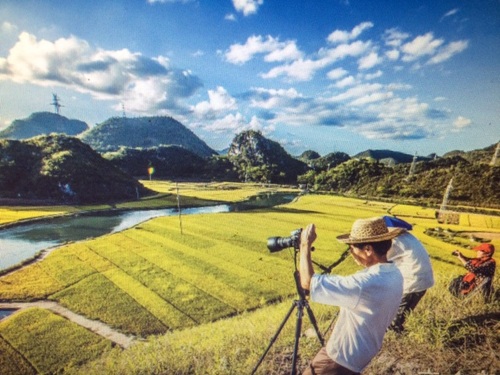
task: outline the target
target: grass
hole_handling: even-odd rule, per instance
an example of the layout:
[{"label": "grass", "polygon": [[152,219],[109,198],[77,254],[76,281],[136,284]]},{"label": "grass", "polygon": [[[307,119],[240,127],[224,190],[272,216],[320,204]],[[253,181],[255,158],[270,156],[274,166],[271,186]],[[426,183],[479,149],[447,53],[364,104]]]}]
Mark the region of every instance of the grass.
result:
[{"label": "grass", "polygon": [[263,185],[254,183],[219,182],[215,183],[178,183],[170,181],[143,180],[139,181],[146,187],[157,192],[165,194],[170,194],[176,198],[179,193],[182,203],[187,197],[221,202],[235,202],[245,200],[260,193],[271,192],[278,190],[281,191],[297,191],[297,189]]},{"label": "grass", "polygon": [[[123,332],[147,338],[145,342],[139,341],[127,350],[114,349],[81,368],[70,365],[69,373],[102,374],[229,374],[250,373],[284,316],[296,294],[293,276],[294,251],[290,249],[271,254],[266,248],[266,238],[273,236],[288,236],[292,230],[315,222],[318,234],[313,260],[329,266],[346,248],[335,240],[336,235],[348,232],[353,221],[358,218],[395,213],[414,224],[414,234],[424,243],[432,259],[437,285],[428,292],[407,323],[407,334],[400,336],[388,333],[383,350],[364,374],[412,374],[429,369],[444,374],[463,370],[479,372],[492,370],[499,364],[498,317],[500,306],[498,301],[488,304],[476,299],[459,308],[456,300],[447,291],[447,284],[455,274],[464,273],[464,268],[449,254],[457,246],[424,234],[425,229],[438,225],[428,209],[348,198],[307,195],[290,204],[269,209],[242,213],[202,214],[183,217],[183,230],[181,234],[177,216],[154,219],[128,230],[88,241],[66,245],[50,254],[46,259],[0,278],[0,300],[29,300],[49,297],[74,311],[104,322]],[[258,371],[263,374],[284,374],[289,372],[294,333],[294,314]],[[186,196],[222,199],[222,191],[227,197],[235,193],[232,186],[206,188],[202,185],[181,186]],[[302,337],[300,347],[300,366],[304,366],[319,348],[318,339]],[[337,309],[312,303],[321,331],[326,330]],[[349,258],[333,270],[340,274],[350,274],[360,268]],[[33,338],[31,332],[21,329],[28,323],[18,322],[19,334],[26,343]],[[497,221],[485,218],[473,230],[483,230]],[[25,347],[18,352],[31,363],[32,349]],[[455,231],[472,230],[468,225],[445,225]],[[158,190],[172,188],[173,184],[152,181]],[[4,342],[0,348],[12,345],[0,329]],[[311,326],[305,317],[303,332]],[[238,191],[234,199],[239,199],[246,194]],[[500,240],[494,238],[493,242],[498,249]],[[62,355],[61,366],[68,358]]]},{"label": "grass", "polygon": [[4,207],[0,208],[0,225],[9,223],[22,221],[35,218],[53,216],[57,216],[70,213],[77,211],[74,207],[68,206],[48,207],[17,206],[13,207]]},{"label": "grass", "polygon": [[[14,366],[19,367],[18,363],[29,371],[33,367],[38,373],[57,374],[72,366],[80,366],[85,363],[100,356],[111,349],[110,342],[93,333],[50,312],[39,309],[30,309],[15,315],[10,319],[0,323],[0,335],[17,353],[21,353],[31,366],[22,361],[16,361]],[[22,331],[18,327],[23,327]]]}]

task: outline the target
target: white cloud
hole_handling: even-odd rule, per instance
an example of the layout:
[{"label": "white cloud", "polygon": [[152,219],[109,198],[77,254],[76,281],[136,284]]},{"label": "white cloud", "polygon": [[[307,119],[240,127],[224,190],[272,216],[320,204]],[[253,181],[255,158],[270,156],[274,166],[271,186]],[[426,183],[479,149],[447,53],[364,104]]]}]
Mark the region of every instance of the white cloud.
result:
[{"label": "white cloud", "polygon": [[379,57],[377,53],[373,51],[373,52],[369,53],[369,54],[362,57],[358,60],[358,65],[359,69],[363,70],[370,69],[375,66],[381,63],[383,59]]},{"label": "white cloud", "polygon": [[276,78],[282,75],[286,76],[292,79],[300,81],[306,81],[311,80],[317,70],[324,67],[327,64],[322,60],[306,60],[300,59],[291,63],[291,64],[279,66],[272,69],[267,73],[261,75],[264,79]]},{"label": "white cloud", "polygon": [[462,116],[458,116],[453,123],[454,127],[457,129],[462,129],[467,127],[471,125],[472,123],[473,122],[469,119]]},{"label": "white cloud", "polygon": [[264,126],[258,118],[254,115],[248,122],[242,114],[238,112],[239,113],[233,114],[229,114],[222,118],[214,121],[210,123],[203,127],[204,130],[209,132],[222,133],[231,132],[229,133],[237,134],[242,132],[246,130],[260,130],[263,134],[267,134],[274,130],[274,126]]},{"label": "white cloud", "polygon": [[271,109],[280,108],[292,105],[296,102],[294,101],[303,97],[297,90],[293,88],[287,89],[276,89],[256,88],[252,90],[252,96],[250,104],[253,107],[265,109]]},{"label": "white cloud", "polygon": [[228,94],[228,92],[223,87],[219,86],[215,90],[208,90],[209,100],[201,102],[192,107],[193,112],[199,117],[204,117],[208,115],[214,115],[215,113],[232,110],[236,109],[236,100]]},{"label": "white cloud", "polygon": [[271,52],[263,58],[267,62],[278,62],[295,60],[301,58],[303,54],[298,49],[295,42],[288,42],[281,44],[279,48]]},{"label": "white cloud", "polygon": [[327,73],[327,77],[332,80],[336,80],[341,78],[347,74],[349,72],[342,68],[337,68],[332,70]]},{"label": "white cloud", "polygon": [[397,48],[401,46],[404,40],[406,40],[410,35],[399,30],[400,29],[394,28],[392,28],[385,31],[383,37],[386,45],[391,46],[389,47]]},{"label": "white cloud", "polygon": [[444,39],[435,39],[433,33],[429,32],[424,35],[418,36],[410,42],[407,43],[402,46],[402,50],[404,53],[402,60],[406,62],[413,61],[423,56],[428,55],[433,55],[440,46],[444,43]]},{"label": "white cloud", "polygon": [[460,41],[452,42],[448,44],[438,51],[436,55],[431,58],[428,62],[428,64],[436,64],[441,63],[449,59],[455,55],[465,50],[468,46],[468,41],[462,40]]},{"label": "white cloud", "polygon": [[298,50],[294,41],[280,42],[279,39],[268,36],[265,39],[261,36],[254,35],[248,38],[245,44],[233,44],[225,54],[226,60],[231,63],[240,65],[245,63],[252,59],[256,54],[266,54],[265,60],[269,62],[286,61],[296,59],[301,57],[302,53]]},{"label": "white cloud", "polygon": [[241,12],[246,16],[257,13],[258,9],[265,2],[262,0],[232,0],[234,8],[239,12]]},{"label": "white cloud", "polygon": [[329,100],[333,102],[339,102],[353,99],[361,97],[371,93],[376,92],[382,89],[382,85],[377,83],[373,83],[371,84],[361,84],[350,89],[343,93],[333,96]]},{"label": "white cloud", "polygon": [[242,114],[238,112],[239,113],[233,114],[227,114],[224,118],[216,120],[204,127],[205,131],[223,132],[230,131],[236,133],[238,133],[240,129],[246,129],[247,123]]},{"label": "white cloud", "polygon": [[355,78],[353,76],[349,76],[340,80],[335,83],[335,87],[340,88],[345,88],[345,87],[354,85],[356,82]]},{"label": "white cloud", "polygon": [[378,102],[392,98],[394,96],[393,92],[387,91],[389,92],[376,92],[372,93],[359,97],[356,99],[350,102],[350,105],[357,106],[363,106],[370,103]]},{"label": "white cloud", "polygon": [[364,22],[354,27],[351,31],[337,30],[333,31],[327,38],[328,42],[336,44],[337,43],[345,43],[351,40],[355,39],[365,30],[373,27],[373,23],[369,22]]},{"label": "white cloud", "polygon": [[389,60],[398,60],[400,55],[400,52],[398,50],[394,49],[395,50],[390,50],[385,52],[385,54]]},{"label": "white cloud", "polygon": [[356,41],[349,44],[343,44],[339,45],[334,48],[324,49],[320,50],[319,56],[322,56],[322,60],[324,60],[324,64],[330,64],[339,60],[343,59],[347,57],[356,57],[361,55],[368,51],[371,46],[372,45],[370,41],[364,42],[360,41]]},{"label": "white cloud", "polygon": [[0,26],[0,31],[3,33],[12,33],[17,32],[17,26],[7,21],[4,21]]},{"label": "white cloud", "polygon": [[377,71],[377,72],[369,74],[365,74],[364,77],[364,79],[368,80],[372,80],[381,77],[383,74],[384,73],[380,70]]},{"label": "white cloud", "polygon": [[19,36],[17,43],[11,48],[6,58],[0,58],[0,80],[9,80],[22,83],[27,82],[41,86],[61,86],[91,95],[98,100],[117,100],[126,104],[128,110],[148,113],[164,109],[181,110],[179,99],[190,97],[201,85],[201,81],[189,72],[170,67],[166,57],[148,58],[127,49],[115,50],[94,49],[85,41],[75,37],[61,38],[55,41],[39,40],[33,35],[23,31]]},{"label": "white cloud", "polygon": [[284,76],[292,80],[303,81],[310,81],[318,70],[323,69],[336,62],[345,58],[359,56],[366,52],[371,47],[371,42],[356,41],[349,44],[342,44],[333,48],[323,49],[318,52],[319,59],[303,59],[301,58],[286,65],[277,66],[261,76],[267,79],[272,78],[276,78],[280,76]]},{"label": "white cloud", "polygon": [[225,20],[230,21],[236,21],[236,16],[234,14],[230,13],[231,14],[226,14],[226,16],[224,18]]},{"label": "white cloud", "polygon": [[446,18],[454,15],[458,13],[459,11],[459,9],[458,8],[454,8],[443,15],[440,21],[441,21]]}]

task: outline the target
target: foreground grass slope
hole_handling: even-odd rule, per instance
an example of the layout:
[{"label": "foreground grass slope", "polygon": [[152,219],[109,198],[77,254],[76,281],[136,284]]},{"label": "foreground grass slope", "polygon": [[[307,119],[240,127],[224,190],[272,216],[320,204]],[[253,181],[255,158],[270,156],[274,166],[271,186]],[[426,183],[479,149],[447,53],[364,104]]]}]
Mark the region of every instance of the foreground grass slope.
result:
[{"label": "foreground grass slope", "polygon": [[[432,368],[435,372],[450,373],[465,369],[478,372],[498,368],[498,337],[500,308],[498,300],[487,305],[475,299],[464,305],[451,297],[446,289],[449,280],[464,269],[449,255],[456,246],[424,234],[425,229],[438,225],[430,209],[329,196],[304,196],[294,203],[263,211],[209,215],[183,216],[181,233],[178,217],[157,218],[126,231],[97,239],[64,246],[51,254],[43,261],[0,278],[0,300],[53,299],[72,310],[102,321],[123,332],[148,338],[126,350],[116,349],[105,351],[102,358],[82,368],[62,354],[60,367],[71,373],[120,374],[231,374],[249,373],[285,315],[295,294],[293,249],[270,254],[265,245],[268,236],[289,236],[290,231],[314,221],[319,234],[313,258],[317,263],[327,266],[333,263],[346,248],[334,239],[339,234],[347,232],[355,218],[395,213],[413,223],[415,234],[424,242],[432,258],[437,284],[427,294],[408,322],[408,333],[400,338],[389,333],[384,349],[366,373],[414,373]],[[259,371],[263,374],[286,374],[289,370],[294,320],[292,318]],[[29,363],[37,362],[36,348],[21,346],[5,334],[5,326],[12,318],[0,325],[0,337]],[[322,331],[327,329],[337,309],[312,304]],[[500,218],[477,216],[475,231],[500,231]],[[319,347],[317,340],[304,338],[301,342],[301,366]],[[347,275],[359,269],[349,257],[333,271]],[[33,335],[16,323],[23,340],[28,343]],[[446,225],[444,229],[471,231],[471,227]],[[45,318],[40,324],[50,330],[52,322]],[[499,248],[498,238],[492,241]],[[80,350],[84,354],[87,349],[84,345]],[[309,325],[306,318],[304,332]]]}]

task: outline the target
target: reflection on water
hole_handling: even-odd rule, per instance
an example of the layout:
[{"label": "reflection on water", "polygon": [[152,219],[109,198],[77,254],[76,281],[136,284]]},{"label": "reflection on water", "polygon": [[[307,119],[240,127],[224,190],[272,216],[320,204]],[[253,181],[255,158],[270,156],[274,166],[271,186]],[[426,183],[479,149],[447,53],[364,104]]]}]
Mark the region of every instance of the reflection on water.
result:
[{"label": "reflection on water", "polygon": [[10,315],[16,311],[17,310],[11,309],[0,309],[0,320],[1,320],[6,317]]},{"label": "reflection on water", "polygon": [[[156,217],[178,215],[177,209],[169,209],[147,210],[105,213],[56,218],[48,221],[19,226],[0,231],[0,269],[4,269],[17,264],[33,256],[41,250],[60,245],[66,242],[77,241],[96,237],[130,228],[140,223]],[[182,209],[181,214],[185,215],[205,213],[215,213],[241,211],[269,207],[290,202],[297,194],[284,194],[267,194],[253,197],[247,201],[234,204]]]}]

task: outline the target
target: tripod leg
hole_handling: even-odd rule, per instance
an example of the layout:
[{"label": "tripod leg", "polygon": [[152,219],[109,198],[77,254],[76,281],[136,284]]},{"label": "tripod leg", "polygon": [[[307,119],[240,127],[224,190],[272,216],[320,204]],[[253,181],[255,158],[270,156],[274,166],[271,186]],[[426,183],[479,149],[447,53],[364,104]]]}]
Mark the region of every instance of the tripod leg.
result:
[{"label": "tripod leg", "polygon": [[317,336],[322,346],[324,346],[324,339],[318,328],[317,321],[313,312],[308,303],[306,301],[305,305],[307,313],[308,313],[309,319],[311,322],[315,330]]},{"label": "tripod leg", "polygon": [[291,375],[295,375],[297,370],[296,365],[298,355],[299,343],[301,332],[303,316],[303,301],[299,301],[299,304],[297,314],[297,318],[295,336],[295,340],[292,361],[292,370]]},{"label": "tripod leg", "polygon": [[294,301],[291,307],[282,322],[274,336],[272,338],[268,346],[265,351],[262,355],[252,371],[251,375],[255,374],[255,373],[267,354],[270,349],[276,340],[287,321],[291,315],[297,304],[297,301]]}]

